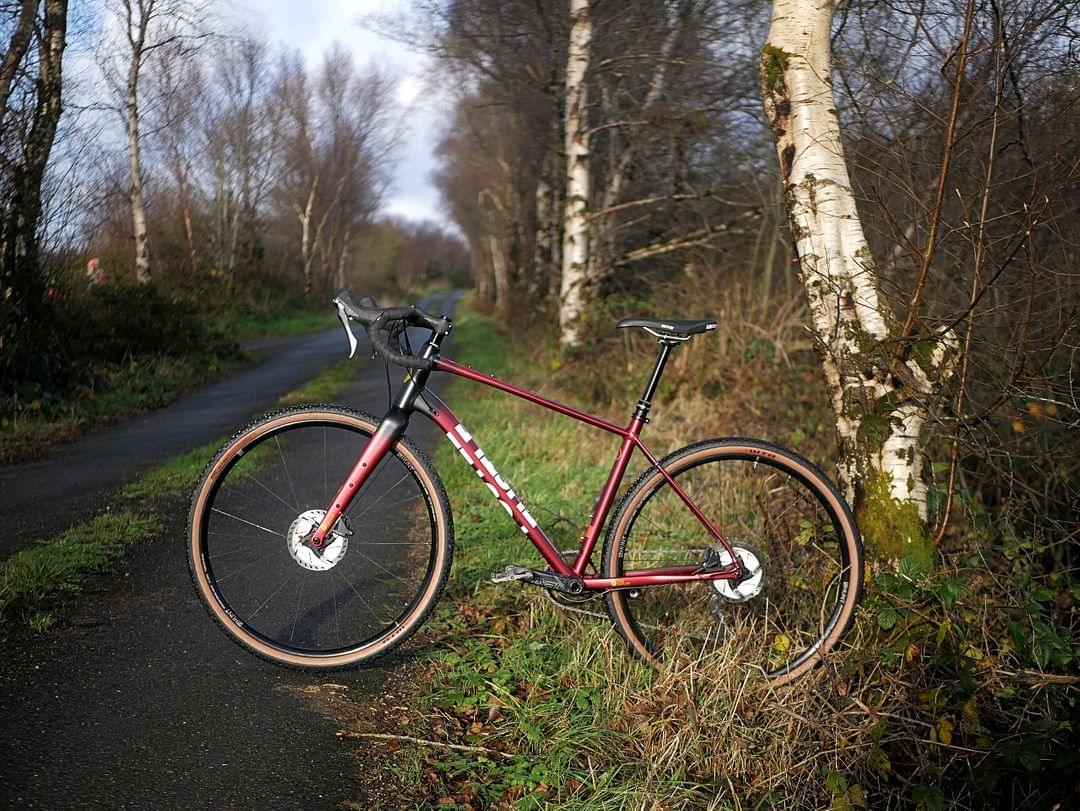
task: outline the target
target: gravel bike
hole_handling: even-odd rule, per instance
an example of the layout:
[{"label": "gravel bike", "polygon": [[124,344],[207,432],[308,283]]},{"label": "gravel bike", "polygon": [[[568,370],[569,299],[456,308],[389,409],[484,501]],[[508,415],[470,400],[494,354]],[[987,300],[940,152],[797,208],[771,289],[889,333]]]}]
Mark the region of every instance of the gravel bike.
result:
[{"label": "gravel bike", "polygon": [[[449,573],[454,543],[453,519],[444,486],[425,453],[404,432],[415,413],[433,420],[544,559],[545,568],[510,565],[492,574],[493,582],[517,582],[542,588],[564,606],[602,598],[612,623],[633,654],[653,664],[681,649],[693,654],[723,646],[777,684],[804,674],[838,643],[851,625],[863,583],[861,540],[847,503],[825,474],[801,456],[765,441],[729,438],[696,442],[658,459],[640,439],[669,355],[682,343],[716,328],[715,320],[624,318],[616,327],[644,329],[660,344],[656,364],[625,427],[554,401],[442,356],[439,349],[454,325],[417,307],[380,307],[343,290],[333,298],[354,355],[357,343],[351,324],[364,325],[374,351],[409,370],[383,418],[333,405],[293,407],[260,418],[229,439],[210,461],[191,499],[189,563],[194,581],[211,614],[236,642],[278,663],[315,669],[365,663],[397,647],[419,628],[435,606]],[[446,373],[497,389],[619,438],[619,448],[576,551],[561,553],[473,436],[427,384],[432,372]],[[617,498],[634,451],[648,462],[645,471]],[[413,354],[399,338],[408,326],[429,333],[421,352]],[[598,571],[592,555],[603,534]]]}]

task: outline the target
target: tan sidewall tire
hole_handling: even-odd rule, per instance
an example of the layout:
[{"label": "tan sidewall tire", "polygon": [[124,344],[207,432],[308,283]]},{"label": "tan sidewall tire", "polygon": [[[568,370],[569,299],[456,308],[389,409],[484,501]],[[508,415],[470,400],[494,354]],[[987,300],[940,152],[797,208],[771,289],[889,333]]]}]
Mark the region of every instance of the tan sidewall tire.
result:
[{"label": "tan sidewall tire", "polygon": [[334,406],[313,406],[290,409],[267,416],[253,423],[231,439],[212,459],[193,494],[189,517],[189,550],[188,561],[193,580],[207,609],[229,636],[249,650],[274,661],[292,666],[316,669],[336,668],[371,660],[387,653],[413,634],[427,617],[442,591],[449,571],[453,544],[452,518],[443,485],[425,455],[408,439],[401,439],[393,449],[401,455],[418,477],[430,497],[436,524],[436,554],[432,576],[421,598],[405,620],[388,634],[359,649],[334,656],[304,656],[278,650],[249,634],[231,618],[216,598],[207,578],[200,554],[202,517],[215,480],[236,456],[237,452],[265,433],[293,424],[319,420],[336,422],[372,434],[380,422],[371,415]]},{"label": "tan sidewall tire", "polygon": [[[702,442],[676,451],[659,462],[673,476],[688,467],[708,460],[750,456],[767,460],[794,474],[809,484],[824,497],[843,527],[850,563],[849,588],[837,621],[813,655],[792,670],[768,679],[771,685],[781,685],[796,679],[819,663],[824,655],[833,649],[850,628],[862,592],[863,574],[863,558],[861,540],[854,519],[846,502],[826,476],[815,466],[792,452],[769,443],[753,440],[718,439]],[[619,507],[605,541],[602,560],[604,576],[617,576],[618,559],[629,524],[644,501],[663,478],[657,470],[651,469],[636,481]],[[626,609],[626,600],[621,592],[611,592],[607,597],[607,607],[615,628],[636,656],[655,666],[660,665],[660,659],[649,651],[645,641],[637,633]]]}]

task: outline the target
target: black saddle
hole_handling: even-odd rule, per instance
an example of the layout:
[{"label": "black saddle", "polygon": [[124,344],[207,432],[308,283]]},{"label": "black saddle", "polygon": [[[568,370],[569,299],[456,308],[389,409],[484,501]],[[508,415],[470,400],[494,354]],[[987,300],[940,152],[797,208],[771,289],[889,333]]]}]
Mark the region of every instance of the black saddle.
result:
[{"label": "black saddle", "polygon": [[636,327],[642,328],[658,337],[686,339],[695,334],[715,330],[717,326],[716,319],[662,319],[638,317],[622,319],[616,324],[617,329]]}]

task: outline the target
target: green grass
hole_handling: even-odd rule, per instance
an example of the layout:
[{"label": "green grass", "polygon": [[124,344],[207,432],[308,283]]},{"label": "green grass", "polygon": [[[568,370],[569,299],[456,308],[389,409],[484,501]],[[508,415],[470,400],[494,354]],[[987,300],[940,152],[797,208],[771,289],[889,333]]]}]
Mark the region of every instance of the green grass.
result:
[{"label": "green grass", "polygon": [[[124,488],[122,492],[125,498],[152,500],[178,497],[187,493],[194,487],[207,463],[226,440],[222,438],[172,458],[162,465],[144,474]],[[314,378],[279,398],[279,404],[284,405],[331,401],[342,394],[354,379],[357,368],[355,360],[346,360],[327,367]]]},{"label": "green grass", "polygon": [[224,332],[232,337],[239,339],[246,338],[301,335],[329,329],[339,324],[337,317],[328,307],[314,311],[277,317],[268,319],[255,317],[233,318],[220,325]]},{"label": "green grass", "polygon": [[174,457],[159,467],[148,472],[124,487],[122,494],[125,499],[151,500],[178,497],[187,493],[194,486],[207,463],[225,440],[218,440],[198,447],[187,453]]},{"label": "green grass", "polygon": [[[428,739],[486,747],[491,756],[405,744],[387,757],[389,772],[415,806],[530,808],[815,808],[993,806],[1019,796],[1051,800],[1076,791],[1075,723],[1080,652],[1071,618],[1080,590],[1066,573],[1034,580],[1039,546],[1032,541],[998,556],[944,551],[931,572],[908,561],[894,574],[874,563],[859,619],[844,649],[789,687],[770,689],[742,667],[736,638],[705,658],[674,660],[655,672],[633,662],[605,619],[561,613],[531,586],[488,584],[487,573],[507,563],[541,566],[539,557],[452,448],[440,447],[435,458],[453,504],[457,537],[452,581],[428,631],[427,666],[415,676],[407,730]],[[563,549],[574,547],[614,450],[608,438],[500,393],[457,382],[445,398],[529,508]],[[561,376],[546,347],[508,361],[513,338],[463,306],[455,336],[460,361],[550,392],[557,399],[586,398],[591,366]],[[676,403],[663,409],[676,427],[651,426],[657,446],[685,442]],[[726,413],[739,393],[690,401]],[[1005,570],[1023,586],[1003,593],[998,579]],[[789,397],[771,390],[768,409]],[[788,423],[780,409],[774,426]]]},{"label": "green grass", "polygon": [[354,378],[361,360],[348,358],[329,366],[314,378],[279,399],[279,405],[292,405],[325,402],[332,399],[345,390]]},{"label": "green grass", "polygon": [[[122,556],[124,547],[133,543],[149,541],[162,529],[158,517],[139,515],[125,509],[118,513],[108,513],[71,529],[51,540],[19,552],[0,564],[0,615],[15,609],[33,607],[59,594],[78,591],[87,578],[106,569]],[[32,627],[47,628],[51,623],[42,612],[34,612],[28,616]]]},{"label": "green grass", "polygon": [[[658,672],[633,660],[613,632],[601,601],[583,606],[601,617],[561,612],[532,586],[489,584],[487,574],[508,562],[543,567],[538,555],[452,447],[439,448],[434,460],[452,498],[457,536],[454,567],[447,594],[432,623],[439,646],[429,652],[430,664],[419,684],[412,710],[435,738],[485,747],[511,757],[400,748],[393,771],[418,804],[453,801],[458,806],[531,808],[553,806],[582,809],[739,807],[726,774],[749,776],[758,757],[765,771],[800,743],[826,751],[836,746],[830,727],[810,724],[797,736],[786,730],[791,716],[754,714],[744,700],[748,676],[727,647],[694,662],[674,661]],[[499,393],[460,383],[447,396],[448,402],[560,548],[575,549],[616,450],[616,439]],[[508,338],[489,321],[463,308],[456,325],[456,352],[465,363],[531,385],[544,385],[546,352],[507,359]],[[821,674],[794,705],[811,714],[832,694],[820,684]],[[792,779],[818,770],[812,757]],[[570,401],[573,391],[556,395]]]},{"label": "green grass", "polygon": [[[0,466],[34,458],[50,446],[72,440],[88,429],[134,413],[163,407],[185,391],[226,375],[244,363],[244,357],[227,340],[217,349],[193,357],[137,356],[127,363],[105,366],[95,371],[93,384],[75,388],[62,402],[37,400],[18,404],[3,404],[0,420]],[[219,332],[231,339],[267,336],[293,336],[329,329],[338,324],[337,318],[328,309],[265,319],[253,317],[236,318],[217,324]]]},{"label": "green grass", "polygon": [[[648,692],[654,674],[623,654],[606,622],[564,616],[551,607],[540,593],[528,587],[490,585],[487,574],[509,562],[542,567],[542,560],[449,445],[439,448],[435,461],[453,500],[457,538],[454,568],[448,593],[433,622],[436,635],[449,641],[436,651],[415,708],[447,739],[513,754],[511,759],[440,752],[437,757],[405,747],[394,772],[426,801],[451,798],[461,805],[534,807],[554,802],[572,807],[611,808],[641,805],[652,795],[669,805],[706,800],[710,787],[686,779],[686,769],[675,770],[661,779],[647,779],[650,764],[631,760],[633,729],[612,727],[608,720],[629,691]],[[575,548],[616,447],[613,439],[498,393],[472,389],[457,383],[449,398],[456,412],[561,549]],[[528,374],[524,362],[515,370],[505,354],[507,338],[489,321],[464,309],[455,326],[456,353],[474,367],[517,379]],[[598,603],[587,608],[604,612]]]}]

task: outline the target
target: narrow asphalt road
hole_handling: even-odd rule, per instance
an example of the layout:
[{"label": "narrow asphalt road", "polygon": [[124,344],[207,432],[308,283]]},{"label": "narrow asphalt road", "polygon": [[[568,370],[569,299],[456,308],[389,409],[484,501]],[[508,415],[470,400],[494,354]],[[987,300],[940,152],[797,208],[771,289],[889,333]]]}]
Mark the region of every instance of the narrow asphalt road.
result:
[{"label": "narrow asphalt road", "polygon": [[[132,548],[113,575],[100,579],[92,590],[73,599],[55,630],[37,635],[16,622],[0,628],[5,663],[0,672],[0,806],[33,808],[114,807],[139,808],[338,808],[350,800],[366,805],[353,778],[361,765],[324,718],[297,691],[330,682],[345,684],[354,701],[383,694],[396,660],[375,668],[324,674],[289,671],[253,657],[230,641],[209,619],[190,584],[186,563],[186,503],[173,503],[167,513],[165,531],[154,541]],[[355,383],[339,401],[377,414],[386,407],[386,382],[382,364],[358,363]],[[438,439],[438,429],[420,417],[410,425],[409,435],[429,450]],[[250,414],[225,426],[208,429],[211,436],[229,431]],[[405,658],[423,644],[415,640],[404,647]],[[188,438],[191,445],[207,437]],[[99,494],[108,487],[97,481]]]},{"label": "narrow asphalt road", "polygon": [[[42,460],[0,469],[0,560],[7,557],[34,540],[57,533],[104,504],[104,496],[116,486],[182,452],[232,433],[244,425],[250,416],[274,406],[278,398],[347,354],[347,341],[340,327],[285,344],[274,342],[259,361],[232,376],[177,399],[165,408],[141,414],[60,448]],[[439,293],[421,303],[432,312],[452,306],[453,294]],[[359,329],[358,359],[363,359],[367,340]]]}]

